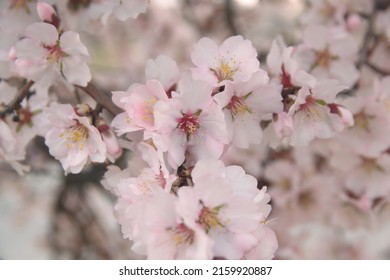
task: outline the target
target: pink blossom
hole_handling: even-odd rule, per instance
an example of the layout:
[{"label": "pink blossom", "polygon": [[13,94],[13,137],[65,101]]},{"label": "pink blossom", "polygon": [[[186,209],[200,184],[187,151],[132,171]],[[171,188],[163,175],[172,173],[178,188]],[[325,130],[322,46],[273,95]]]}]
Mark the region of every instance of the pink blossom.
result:
[{"label": "pink blossom", "polygon": [[200,225],[207,234],[214,241],[213,253],[215,257],[231,259],[241,259],[249,247],[253,247],[256,243],[250,245],[246,243],[244,245],[241,239],[242,235],[254,232],[260,227],[260,223],[266,220],[271,208],[267,203],[269,202],[269,196],[265,194],[266,188],[260,191],[257,188],[257,182],[255,178],[246,174],[242,168],[237,166],[230,166],[225,168],[222,162],[215,160],[200,160],[195,166],[191,174],[194,183],[193,187],[183,187],[178,190],[178,210],[183,216],[184,222],[188,223],[195,222]]},{"label": "pink blossom", "polygon": [[354,125],[342,133],[339,138],[341,142],[346,144],[357,153],[360,153],[368,157],[376,157],[386,150],[390,147],[390,143],[388,135],[390,131],[389,119],[390,121],[389,106],[390,96],[385,79],[381,83],[377,82],[374,93],[372,90],[364,90],[358,91],[354,97],[351,97],[343,101],[343,105],[352,113],[354,120]]},{"label": "pink blossom", "polygon": [[321,26],[310,26],[306,28],[304,35],[304,44],[312,50],[311,55],[313,56],[311,68],[311,73],[316,77],[320,79],[328,78],[329,79],[336,79],[347,86],[351,86],[359,79],[359,73],[355,66],[355,61],[358,51],[358,44],[353,36],[346,32]]},{"label": "pink blossom", "polygon": [[121,96],[120,101],[126,112],[119,115],[113,120],[112,125],[116,128],[119,135],[139,130],[153,131],[155,125],[154,116],[155,104],[160,100],[168,101],[168,97],[164,89],[158,80],[149,80],[144,84],[137,84],[132,86],[129,90],[129,92],[116,92],[113,94],[117,95],[120,93]]},{"label": "pink blossom", "polygon": [[179,82],[178,93],[173,93],[173,98],[166,101],[158,101],[155,106],[154,113],[156,131],[161,135],[160,149],[168,152],[168,158],[171,165],[176,167],[182,164],[185,159],[185,153],[188,152],[194,160],[211,157],[214,158],[219,158],[222,153],[224,145],[227,141],[226,136],[226,127],[223,113],[211,97],[211,88],[205,83],[201,81],[192,81],[189,77],[185,77]]},{"label": "pink blossom", "polygon": [[144,221],[145,226],[144,233],[144,237],[147,249],[146,251],[149,259],[211,259],[213,242],[206,234],[199,225],[193,222],[188,223],[181,218],[180,213],[175,206],[176,197],[170,194],[162,194],[152,199],[145,210]]},{"label": "pink blossom", "polygon": [[45,134],[45,143],[49,148],[49,153],[60,161],[66,173],[79,173],[89,160],[92,162],[103,162],[106,158],[106,146],[101,137],[99,132],[95,127],[91,125],[87,117],[81,117],[77,115],[71,105],[65,105],[57,104],[49,107],[47,111],[47,117],[51,124],[51,129]]},{"label": "pink blossom", "polygon": [[288,114],[293,117],[294,127],[293,131],[291,135],[290,144],[294,146],[306,145],[315,138],[321,138],[325,139],[333,137],[337,132],[341,132],[348,123],[345,122],[345,117],[341,117],[338,109],[338,105],[334,103],[336,95],[345,88],[336,81],[328,80],[317,84],[314,89],[310,90],[309,88],[304,87],[299,91],[294,104],[290,107]]},{"label": "pink blossom", "polygon": [[252,74],[259,70],[259,62],[257,58],[257,52],[250,40],[245,40],[240,36],[234,36],[226,39],[220,47],[213,41],[207,38],[202,38],[194,47],[191,57],[193,63],[195,64],[196,68],[192,68],[192,75],[195,80],[202,80],[207,82],[213,87],[224,84],[228,81],[248,81]]},{"label": "pink blossom", "polygon": [[266,60],[267,64],[271,71],[274,77],[274,81],[278,83],[283,85],[283,88],[289,88],[300,87],[305,86],[314,87],[316,80],[313,76],[304,71],[301,66],[296,59],[292,57],[293,51],[294,51],[293,47],[286,47],[282,39],[279,38],[273,41],[271,48]]},{"label": "pink blossom", "polygon": [[15,62],[18,73],[24,77],[45,85],[48,87],[53,83],[55,78],[64,76],[69,83],[81,86],[86,86],[91,79],[91,74],[86,62],[89,55],[87,48],[81,42],[79,36],[76,32],[69,31],[59,34],[53,25],[46,23],[35,23],[27,27],[25,32],[26,37],[17,43],[15,47],[16,62]]},{"label": "pink blossom", "polygon": [[303,15],[302,20],[305,24],[317,24],[336,23],[341,24],[344,20],[344,15],[347,9],[347,1],[329,0],[309,0],[310,8],[308,12]]},{"label": "pink blossom", "polygon": [[99,129],[102,139],[106,146],[107,156],[107,157],[111,162],[115,162],[122,154],[122,149],[119,144],[118,140],[116,136],[112,130],[108,128],[108,125],[107,128],[101,129]]},{"label": "pink blossom", "polygon": [[244,82],[238,82],[234,84],[227,84],[224,91],[217,94],[213,97],[224,111],[229,137],[234,145],[240,148],[248,148],[250,144],[260,144],[262,137],[262,130],[260,126],[260,121],[266,118],[269,114],[281,112],[283,108],[281,93],[281,86],[268,84],[268,75],[263,71],[259,71],[252,75],[250,81]]},{"label": "pink blossom", "polygon": [[148,166],[141,169],[137,177],[129,176],[129,171],[118,171],[113,170],[108,173],[106,177],[106,185],[119,197],[115,208],[119,222],[122,226],[122,232],[125,238],[129,238],[135,242],[140,246],[144,244],[140,235],[140,226],[143,218],[142,214],[150,200],[155,196],[159,196],[160,190],[166,193],[170,192],[172,184],[177,177],[170,172],[173,170],[168,170],[165,160],[162,154],[150,145],[142,142],[138,145],[138,149],[141,154],[142,159],[146,162]]},{"label": "pink blossom", "polygon": [[174,88],[178,81],[179,81],[180,75],[179,69],[175,61],[168,56],[160,55],[155,60],[149,59],[146,63],[145,72],[146,80],[155,79],[160,81],[165,91],[166,91],[169,97],[170,91],[174,90]]}]

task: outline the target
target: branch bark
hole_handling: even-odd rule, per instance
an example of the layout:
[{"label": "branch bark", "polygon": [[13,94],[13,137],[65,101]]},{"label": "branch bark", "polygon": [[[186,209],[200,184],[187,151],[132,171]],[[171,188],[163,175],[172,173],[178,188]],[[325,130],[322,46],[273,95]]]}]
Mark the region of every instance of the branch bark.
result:
[{"label": "branch bark", "polygon": [[5,116],[5,115],[10,113],[17,108],[24,99],[28,96],[30,88],[34,83],[34,81],[28,81],[20,90],[14,98],[6,107],[4,110],[0,111],[0,118],[6,117]]},{"label": "branch bark", "polygon": [[90,96],[99,104],[105,109],[115,116],[121,113],[122,111],[121,109],[114,104],[110,96],[109,96],[94,85],[90,83],[85,87],[83,87],[77,86]]}]

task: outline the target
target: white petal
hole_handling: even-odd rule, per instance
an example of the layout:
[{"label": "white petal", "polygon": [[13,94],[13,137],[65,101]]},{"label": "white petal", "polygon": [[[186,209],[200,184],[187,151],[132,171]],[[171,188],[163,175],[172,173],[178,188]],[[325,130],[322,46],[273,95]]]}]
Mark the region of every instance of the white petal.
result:
[{"label": "white petal", "polygon": [[88,66],[87,63],[78,60],[77,58],[73,57],[65,57],[63,60],[63,68],[62,70],[65,77],[70,83],[81,86],[85,87],[91,80],[91,74]]},{"label": "white petal", "polygon": [[69,55],[80,55],[89,56],[88,50],[87,49],[83,43],[81,42],[79,34],[75,32],[71,31],[66,31],[61,35],[60,40],[60,46],[62,51]]},{"label": "white petal", "polygon": [[219,56],[219,49],[215,42],[208,38],[203,38],[199,40],[199,41],[194,47],[193,52],[192,50],[191,57],[192,61],[196,66],[201,67],[209,67],[218,62],[216,61]]},{"label": "white petal", "polygon": [[58,39],[58,33],[56,28],[52,25],[47,23],[40,22],[38,23],[34,23],[27,27],[26,30],[26,36],[30,37],[30,38],[42,43],[48,46],[52,46],[55,45]]}]

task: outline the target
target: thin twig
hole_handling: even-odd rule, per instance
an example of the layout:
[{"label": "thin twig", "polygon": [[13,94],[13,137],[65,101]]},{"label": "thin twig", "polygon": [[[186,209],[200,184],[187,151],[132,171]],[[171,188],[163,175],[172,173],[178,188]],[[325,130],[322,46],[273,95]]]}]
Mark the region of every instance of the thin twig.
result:
[{"label": "thin twig", "polygon": [[85,87],[78,87],[81,89],[90,96],[99,104],[105,109],[115,116],[121,113],[122,111],[120,108],[115,105],[110,97],[104,92],[99,89],[94,85],[90,83]]},{"label": "thin twig", "polygon": [[377,73],[381,75],[386,76],[390,75],[390,71],[386,71],[386,70],[379,67],[370,62],[367,61],[365,64],[367,66],[371,69]]},{"label": "thin twig", "polygon": [[28,81],[20,90],[11,102],[8,104],[4,110],[0,111],[0,116],[2,119],[5,115],[10,113],[16,109],[24,99],[28,96],[30,88],[34,83],[34,81]]},{"label": "thin twig", "polygon": [[[375,39],[374,43],[375,45],[377,40],[376,36],[374,32],[374,23],[376,14],[378,10],[375,3],[373,3],[371,11],[369,14],[365,14],[364,18],[367,20],[367,28],[362,42],[362,46],[359,52],[359,58],[356,64],[356,67],[359,71],[363,65],[367,64],[369,56],[374,52],[372,47],[370,48],[371,39]],[[346,96],[352,96],[359,87],[359,79],[348,89],[341,92],[340,94]]]},{"label": "thin twig", "polygon": [[368,52],[371,40],[374,35],[374,21],[377,10],[375,4],[373,4],[372,10],[368,16],[367,19],[367,28],[363,39],[363,43],[362,47],[360,51],[359,59],[356,65],[357,69],[361,69],[362,65],[366,63],[368,58]]}]

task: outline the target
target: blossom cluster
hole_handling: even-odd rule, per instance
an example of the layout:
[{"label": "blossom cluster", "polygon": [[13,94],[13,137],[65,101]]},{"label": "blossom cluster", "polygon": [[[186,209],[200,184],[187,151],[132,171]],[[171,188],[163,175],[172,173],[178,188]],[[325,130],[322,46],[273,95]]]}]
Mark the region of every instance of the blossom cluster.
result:
[{"label": "blossom cluster", "polygon": [[[165,55],[147,62],[145,83],[132,85],[127,91],[113,92],[113,101],[125,111],[114,118],[112,126],[121,135],[125,133],[130,140],[137,136],[141,141],[138,147],[141,158],[148,162],[149,168],[140,170],[138,177],[127,178],[127,173],[116,169],[106,173],[106,186],[119,197],[116,210],[123,234],[134,242],[133,250],[150,258],[222,258],[227,259],[272,258],[277,246],[275,235],[266,225],[267,217],[270,211],[269,199],[265,188],[258,190],[256,178],[247,175],[240,166],[224,166],[220,159],[226,147],[230,145],[246,148],[251,144],[260,144],[262,135],[261,122],[282,109],[281,87],[270,83],[268,75],[264,70],[260,69],[256,51],[249,40],[245,40],[240,36],[229,37],[221,46],[204,37],[195,45],[191,56],[195,66],[189,71],[180,71],[175,61]],[[164,213],[164,219],[158,213]],[[113,183],[111,177],[117,178]]]}]

